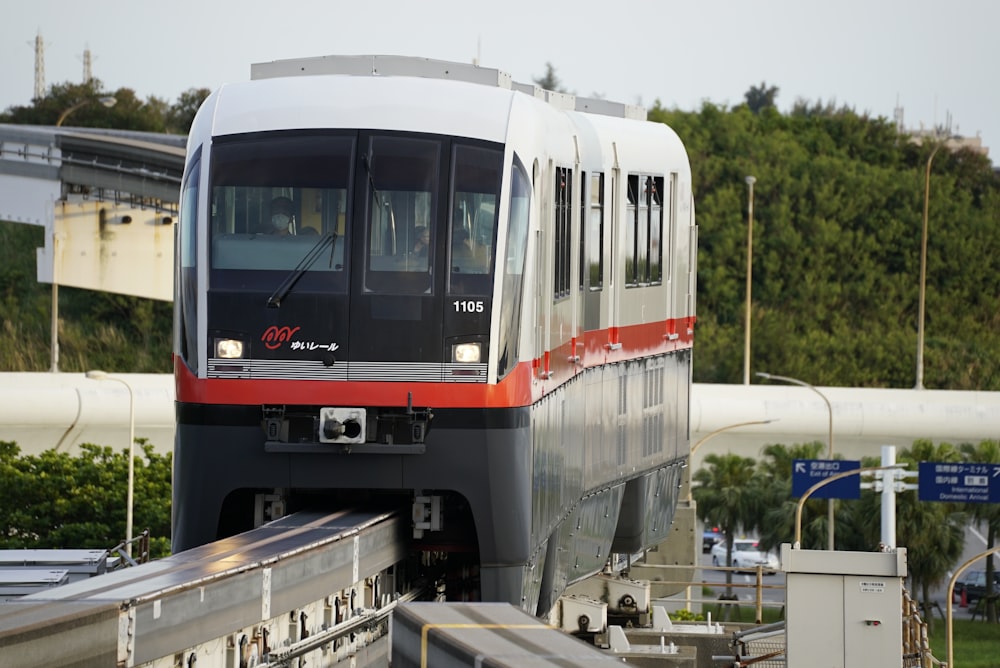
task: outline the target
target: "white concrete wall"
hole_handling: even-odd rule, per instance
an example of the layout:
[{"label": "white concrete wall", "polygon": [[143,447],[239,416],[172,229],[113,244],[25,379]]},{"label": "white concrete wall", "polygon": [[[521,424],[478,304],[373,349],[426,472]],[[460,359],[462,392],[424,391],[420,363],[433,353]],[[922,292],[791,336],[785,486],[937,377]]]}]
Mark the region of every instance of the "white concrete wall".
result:
[{"label": "white concrete wall", "polygon": [[[90,380],[81,373],[0,373],[0,440],[17,442],[22,452],[34,454],[50,448],[72,452],[83,442],[110,446],[117,451],[128,447],[129,409],[129,391],[122,383],[109,380]],[[166,374],[110,374],[127,382],[132,388],[135,401],[135,434],[137,438],[147,438],[160,453],[172,451],[175,426],[173,376]]]},{"label": "white concrete wall", "polygon": [[[882,444],[906,448],[919,438],[958,443],[1000,438],[1000,392],[976,392],[818,387],[833,407],[834,451],[851,460],[865,455],[878,456]],[[128,391],[120,382],[91,380],[78,373],[0,373],[0,440],[17,441],[25,453],[56,447],[69,451],[85,441],[124,449],[128,438]],[[790,444],[817,441],[827,444],[829,413],[823,399],[806,387],[772,384],[732,385],[694,384],[691,400],[692,445],[715,431],[734,424],[769,419],[772,423],[734,428],[710,437],[699,445],[694,460],[696,469],[706,454],[732,452],[754,457],[768,443]],[[169,451],[174,443],[174,381],[170,374],[113,374],[129,383],[135,394],[135,429],[137,437],[147,437],[159,451]]]},{"label": "white concrete wall", "polygon": [[[924,439],[955,444],[1000,438],[1000,392],[883,389],[836,387],[816,387],[817,391],[827,398],[832,408],[834,452],[848,459],[859,459],[863,456],[880,456],[880,445],[894,445],[901,449],[911,446],[914,440]],[[736,385],[695,384],[692,392],[691,411],[692,445],[718,429],[738,423],[762,420],[774,420],[770,424],[746,426],[725,431],[704,441],[696,451],[694,462],[696,469],[706,454],[731,452],[754,457],[764,445],[775,443],[793,444],[820,441],[828,447],[830,411],[820,395],[806,387],[771,382],[766,384]],[[824,449],[819,457],[826,458],[828,450]]]}]

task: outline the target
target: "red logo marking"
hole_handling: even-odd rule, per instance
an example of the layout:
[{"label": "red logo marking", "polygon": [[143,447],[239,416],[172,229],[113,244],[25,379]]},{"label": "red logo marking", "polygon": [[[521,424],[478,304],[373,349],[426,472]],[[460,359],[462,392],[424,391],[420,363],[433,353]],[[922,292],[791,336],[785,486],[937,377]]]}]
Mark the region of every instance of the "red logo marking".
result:
[{"label": "red logo marking", "polygon": [[288,341],[296,332],[300,330],[299,326],[292,328],[285,326],[284,327],[270,326],[263,334],[261,339],[267,349],[272,350],[278,349],[283,343]]}]

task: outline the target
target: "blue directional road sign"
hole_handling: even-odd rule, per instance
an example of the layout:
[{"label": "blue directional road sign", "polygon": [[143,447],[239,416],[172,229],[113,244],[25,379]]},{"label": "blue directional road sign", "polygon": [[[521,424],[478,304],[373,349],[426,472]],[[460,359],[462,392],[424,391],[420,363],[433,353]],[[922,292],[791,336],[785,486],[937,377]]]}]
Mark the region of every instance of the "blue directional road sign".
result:
[{"label": "blue directional road sign", "polygon": [[[854,460],[821,460],[793,459],[792,498],[799,498],[807,492],[809,488],[826,478],[851,470],[856,470],[860,468],[860,461]],[[833,482],[815,491],[809,498],[824,499],[860,499],[860,475],[851,475]]]},{"label": "blue directional road sign", "polygon": [[919,462],[919,487],[918,498],[922,501],[1000,503],[1000,464],[933,462]]}]

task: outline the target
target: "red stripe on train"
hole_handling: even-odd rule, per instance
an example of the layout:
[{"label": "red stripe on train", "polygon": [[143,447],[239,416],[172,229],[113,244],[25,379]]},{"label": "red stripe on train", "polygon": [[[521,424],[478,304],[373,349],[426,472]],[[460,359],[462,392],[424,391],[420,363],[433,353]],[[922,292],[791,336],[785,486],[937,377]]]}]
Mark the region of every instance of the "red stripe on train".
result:
[{"label": "red stripe on train", "polygon": [[327,381],[283,379],[197,379],[182,361],[174,356],[176,399],[183,403],[249,405],[275,404],[328,405],[406,405],[411,394],[413,406],[443,408],[499,408],[528,406],[587,368],[689,348],[693,341],[694,317],[585,332],[582,342],[572,339],[539,358],[521,363],[496,385],[477,383],[438,383],[382,381]]}]

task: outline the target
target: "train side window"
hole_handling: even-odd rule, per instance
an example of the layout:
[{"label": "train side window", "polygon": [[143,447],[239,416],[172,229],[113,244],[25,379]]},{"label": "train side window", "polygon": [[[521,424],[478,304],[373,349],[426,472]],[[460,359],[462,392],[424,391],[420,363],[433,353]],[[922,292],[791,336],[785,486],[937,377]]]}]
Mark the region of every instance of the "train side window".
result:
[{"label": "train side window", "polygon": [[625,222],[626,239],[624,252],[626,263],[626,287],[632,287],[661,283],[663,270],[663,252],[664,178],[660,176],[629,174],[627,178],[627,218]]},{"label": "train side window", "polygon": [[579,205],[580,211],[580,221],[581,229],[578,242],[578,287],[581,291],[585,288],[586,278],[586,240],[587,210],[588,204],[586,196],[587,192],[587,175],[585,171],[580,171]]},{"label": "train side window", "polygon": [[640,285],[649,284],[649,245],[650,239],[649,232],[650,200],[652,189],[652,179],[645,175],[641,180],[641,189],[639,194],[638,213],[636,220],[636,275],[637,281]]},{"label": "train side window", "polygon": [[648,282],[652,284],[662,283],[663,247],[664,195],[664,177],[656,176],[650,179],[651,184],[649,218],[649,245],[648,249],[649,265]]},{"label": "train side window", "polygon": [[502,294],[497,345],[498,354],[497,377],[502,378],[516,366],[518,361],[518,341],[520,337],[521,307],[524,271],[529,223],[530,201],[532,185],[526,170],[515,154],[511,172],[509,218],[506,243],[506,255],[502,264]]},{"label": "train side window", "polygon": [[640,178],[638,174],[628,174],[627,179],[627,211],[624,223],[625,231],[625,241],[623,252],[625,263],[625,283],[627,287],[638,286],[638,266],[637,233],[639,222],[639,194]]},{"label": "train side window", "polygon": [[591,175],[590,182],[589,215],[587,219],[586,250],[586,261],[585,266],[589,274],[589,289],[593,291],[601,290],[604,283],[604,251],[603,247],[604,235],[604,173],[596,173]]},{"label": "train side window", "polygon": [[555,173],[554,220],[554,242],[553,246],[554,260],[554,297],[557,301],[569,297],[571,279],[570,270],[571,248],[571,226],[572,184],[573,174],[570,168],[556,168]]},{"label": "train side window", "polygon": [[201,148],[191,157],[182,185],[180,206],[178,238],[179,247],[176,257],[177,266],[175,277],[175,307],[174,348],[192,371],[197,372],[199,367],[197,340],[197,313],[198,309],[197,256],[198,218],[197,211],[201,173]]}]

